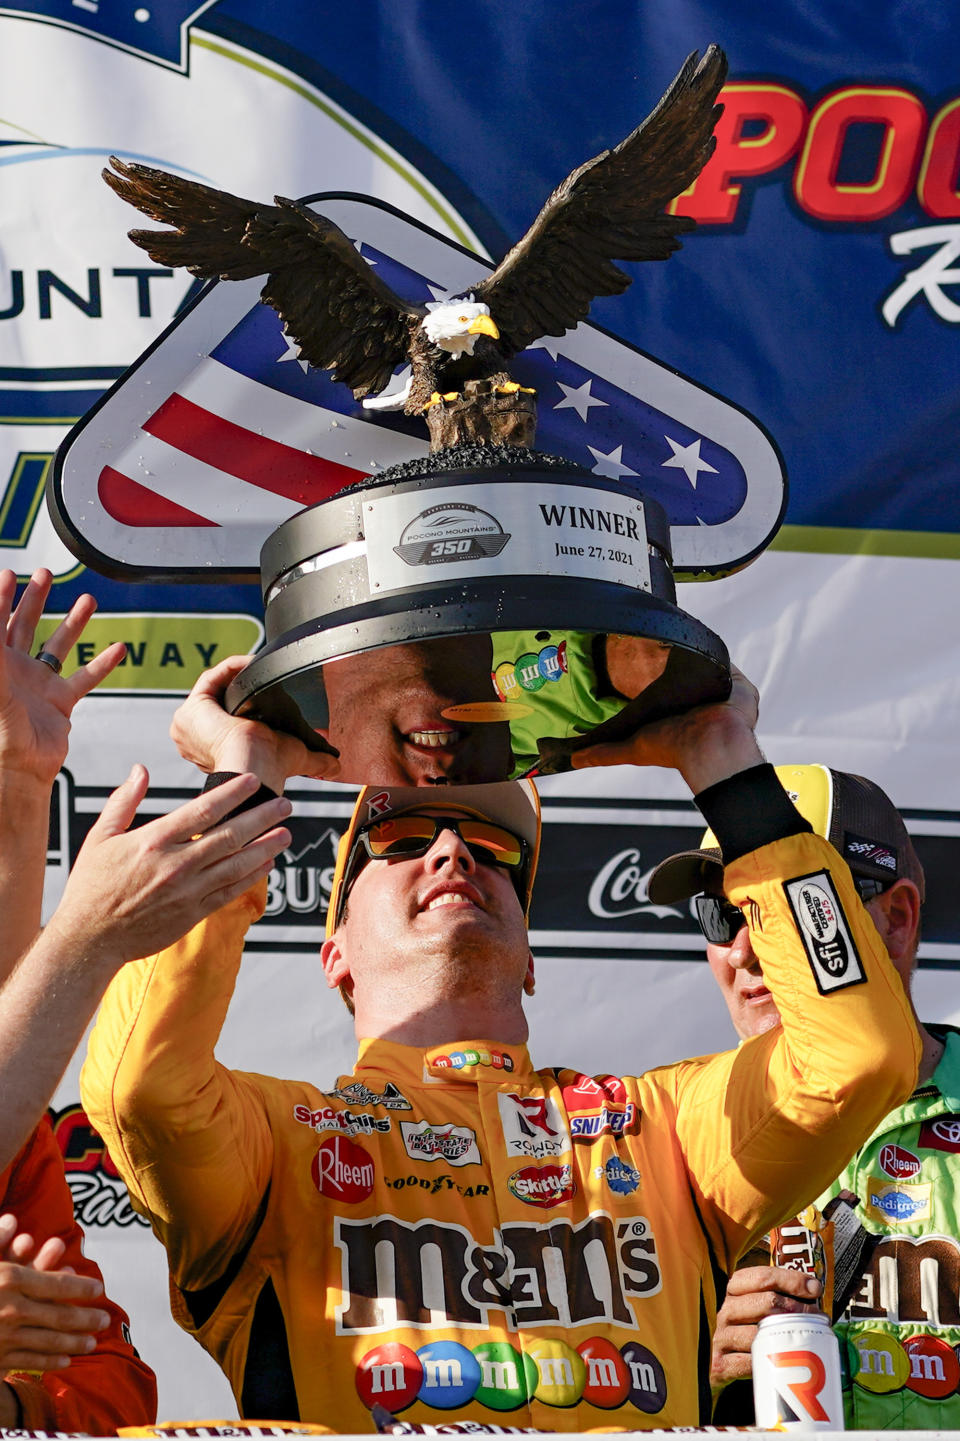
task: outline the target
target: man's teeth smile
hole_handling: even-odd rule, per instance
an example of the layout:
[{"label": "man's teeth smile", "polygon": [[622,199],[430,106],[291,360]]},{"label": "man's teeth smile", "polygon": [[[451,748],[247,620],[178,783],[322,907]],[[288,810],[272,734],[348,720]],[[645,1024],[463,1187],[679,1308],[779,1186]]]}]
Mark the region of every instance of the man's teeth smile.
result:
[{"label": "man's teeth smile", "polygon": [[428,748],[440,748],[449,747],[455,744],[459,737],[459,732],[451,730],[426,730],[422,731],[414,731],[407,733],[406,739],[413,744]]},{"label": "man's teeth smile", "polygon": [[446,892],[433,897],[428,904],[426,910],[431,910],[446,905],[474,905],[470,898],[458,892]]}]

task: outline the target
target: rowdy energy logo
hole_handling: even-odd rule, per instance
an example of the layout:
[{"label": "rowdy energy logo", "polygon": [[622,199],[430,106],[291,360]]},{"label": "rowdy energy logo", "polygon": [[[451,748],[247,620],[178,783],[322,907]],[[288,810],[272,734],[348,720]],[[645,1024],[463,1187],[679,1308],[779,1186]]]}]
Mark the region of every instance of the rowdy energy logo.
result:
[{"label": "rowdy energy logo", "polygon": [[823,1360],[813,1351],[805,1349],[792,1349],[772,1353],[765,1359],[774,1369],[770,1379],[777,1398],[777,1417],[779,1421],[799,1425],[804,1422],[829,1423],[830,1418],[820,1399],[827,1387],[827,1375]]},{"label": "rowdy energy logo", "polygon": [[537,1159],[556,1157],[570,1148],[570,1137],[557,1103],[547,1096],[521,1096],[511,1093],[500,1093],[497,1097],[507,1154],[511,1156],[521,1156]]}]

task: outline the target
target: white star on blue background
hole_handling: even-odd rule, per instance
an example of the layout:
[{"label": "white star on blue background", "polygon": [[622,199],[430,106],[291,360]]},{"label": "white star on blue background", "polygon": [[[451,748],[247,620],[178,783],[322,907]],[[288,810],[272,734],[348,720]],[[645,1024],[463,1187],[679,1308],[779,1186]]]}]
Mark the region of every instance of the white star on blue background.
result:
[{"label": "white star on blue background", "polygon": [[661,463],[665,467],[675,467],[683,470],[692,486],[696,489],[700,471],[717,474],[717,469],[702,459],[700,455],[701,440],[699,437],[684,447],[669,436],[664,435],[673,452],[671,457]]},{"label": "white star on blue background", "polygon": [[623,448],[622,443],[607,455],[591,446],[587,446],[597,463],[593,468],[593,473],[617,480],[624,475],[637,475],[636,471],[622,463],[622,454]]},{"label": "white star on blue background", "polygon": [[592,380],[588,380],[578,387],[569,386],[558,380],[557,384],[564,393],[564,398],[553,407],[556,411],[567,407],[575,409],[581,420],[586,421],[591,406],[608,406],[608,402],[596,398],[591,395]]}]

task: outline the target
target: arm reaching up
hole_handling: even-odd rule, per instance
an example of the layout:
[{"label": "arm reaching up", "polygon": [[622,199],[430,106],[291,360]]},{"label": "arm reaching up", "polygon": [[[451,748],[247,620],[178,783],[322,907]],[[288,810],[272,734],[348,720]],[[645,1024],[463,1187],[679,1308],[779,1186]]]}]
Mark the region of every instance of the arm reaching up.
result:
[{"label": "arm reaching up", "polygon": [[29,580],[15,609],[16,576],[10,570],[0,572],[0,912],[4,919],[0,932],[0,983],[8,975],[39,929],[53,781],[66,757],[71,715],[75,705],[115,668],[125,654],[122,643],[113,644],[66,678],[56,668],[77,642],[97,605],[92,595],[81,596],[44,644],[45,662],[34,657],[35,634],[52,586],[51,572],[39,569]]},{"label": "arm reaching up", "polygon": [[59,907],[0,992],[0,1084],[5,1099],[0,1119],[0,1163],[9,1158],[41,1115],[111,978],[126,962],[150,954],[180,938],[202,918],[239,896],[268,872],[275,857],[290,841],[290,833],[278,824],[290,813],[290,803],[281,797],[232,817],[229,813],[257,790],[257,777],[244,774],[143,826],[130,830],[149,780],[144,767],[135,766],[129,778],[112,795],[79,852]]}]

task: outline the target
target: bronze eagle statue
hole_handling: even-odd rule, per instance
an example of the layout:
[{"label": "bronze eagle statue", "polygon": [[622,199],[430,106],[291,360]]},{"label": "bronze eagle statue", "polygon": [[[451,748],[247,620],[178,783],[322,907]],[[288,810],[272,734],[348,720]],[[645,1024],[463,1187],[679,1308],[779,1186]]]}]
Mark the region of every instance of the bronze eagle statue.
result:
[{"label": "bronze eagle statue", "polygon": [[[696,224],[690,217],[669,214],[665,207],[692,184],[714,150],[713,130],[722,107],[715,104],[728,69],[723,51],[711,44],[702,58],[691,54],[651,114],[619,144],[579,166],[550,195],[533,224],[493,271],[454,299],[423,306],[396,295],[337,225],[303,204],[277,195],[274,205],[258,204],[149,166],[112,159],[103,177],[119,196],[172,230],[132,229],[129,237],[160,266],[185,268],[203,279],[243,280],[266,274],[261,299],[275,309],[303,359],[349,386],[367,404],[426,414],[466,392],[489,399],[521,399],[507,366],[511,357],[542,336],[559,336],[585,318],[594,297],[622,293],[631,278],[612,262],[667,259]],[[460,426],[441,439],[431,423],[434,446],[493,436]],[[412,366],[409,381],[398,393],[376,400],[405,360]]]}]

